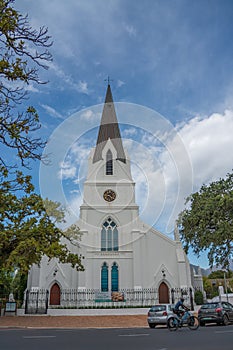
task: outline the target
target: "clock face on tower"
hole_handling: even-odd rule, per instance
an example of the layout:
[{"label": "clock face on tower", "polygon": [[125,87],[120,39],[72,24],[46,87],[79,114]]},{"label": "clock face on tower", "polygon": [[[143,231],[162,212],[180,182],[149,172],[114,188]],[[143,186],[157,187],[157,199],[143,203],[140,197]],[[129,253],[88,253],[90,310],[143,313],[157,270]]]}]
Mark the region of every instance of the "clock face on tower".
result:
[{"label": "clock face on tower", "polygon": [[116,194],[113,190],[109,189],[105,191],[103,195],[103,199],[104,197],[105,201],[110,202],[114,200],[115,200],[116,196]]}]

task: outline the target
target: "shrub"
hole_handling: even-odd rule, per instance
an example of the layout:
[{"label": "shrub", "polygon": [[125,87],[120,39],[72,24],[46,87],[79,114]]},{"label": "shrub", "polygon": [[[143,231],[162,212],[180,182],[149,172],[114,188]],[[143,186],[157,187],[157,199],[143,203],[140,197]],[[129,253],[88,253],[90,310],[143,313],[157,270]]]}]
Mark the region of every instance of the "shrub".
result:
[{"label": "shrub", "polygon": [[203,294],[201,291],[196,291],[194,295],[194,300],[197,305],[202,305],[204,301]]}]

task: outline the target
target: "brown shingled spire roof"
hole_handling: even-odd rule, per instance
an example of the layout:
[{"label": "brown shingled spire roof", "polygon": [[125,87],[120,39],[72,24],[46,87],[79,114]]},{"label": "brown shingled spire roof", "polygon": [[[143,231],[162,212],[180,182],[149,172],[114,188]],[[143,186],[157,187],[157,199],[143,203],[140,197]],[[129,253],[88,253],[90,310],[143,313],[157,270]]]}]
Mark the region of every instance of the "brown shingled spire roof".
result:
[{"label": "brown shingled spire roof", "polygon": [[109,138],[111,140],[117,152],[117,159],[125,163],[126,163],[126,158],[122,143],[120,131],[115,110],[112,95],[110,84],[108,84],[104,106],[97,140],[95,151],[93,159],[93,163],[94,163],[102,159],[102,152],[105,145]]}]

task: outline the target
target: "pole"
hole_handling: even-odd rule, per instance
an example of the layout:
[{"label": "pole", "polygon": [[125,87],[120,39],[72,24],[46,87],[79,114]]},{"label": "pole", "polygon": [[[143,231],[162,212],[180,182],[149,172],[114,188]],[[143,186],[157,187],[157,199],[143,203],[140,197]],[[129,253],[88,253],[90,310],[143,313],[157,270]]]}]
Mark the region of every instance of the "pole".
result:
[{"label": "pole", "polygon": [[224,284],[225,290],[227,301],[228,302],[229,301],[228,296],[227,283],[226,278],[226,274],[224,270]]}]

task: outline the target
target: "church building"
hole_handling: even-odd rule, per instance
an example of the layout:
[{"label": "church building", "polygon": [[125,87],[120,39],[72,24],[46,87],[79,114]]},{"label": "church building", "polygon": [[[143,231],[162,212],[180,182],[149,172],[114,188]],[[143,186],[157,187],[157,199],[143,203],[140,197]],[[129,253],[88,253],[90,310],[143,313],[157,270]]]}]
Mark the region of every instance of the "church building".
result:
[{"label": "church building", "polygon": [[[139,208],[135,199],[135,183],[131,174],[130,158],[123,146],[110,85],[108,83],[97,140],[95,148],[91,150],[88,161],[88,168],[83,193],[83,202],[80,208],[80,217],[77,223],[82,235],[79,247],[69,247],[74,251],[84,256],[83,263],[85,270],[77,272],[68,265],[58,263],[55,259],[49,262],[46,257],[43,258],[40,267],[33,265],[28,278],[28,289],[41,288],[48,290],[51,296],[55,290],[59,292],[64,289],[76,289],[77,291],[94,290],[104,293],[119,292],[123,290],[133,290],[138,291],[151,288],[158,289],[158,302],[170,302],[170,289],[189,289],[193,287],[190,265],[179,238],[179,234],[175,229],[174,240],[161,233],[154,228],[141,221],[139,214]],[[50,298],[51,305],[60,303]]]}]

